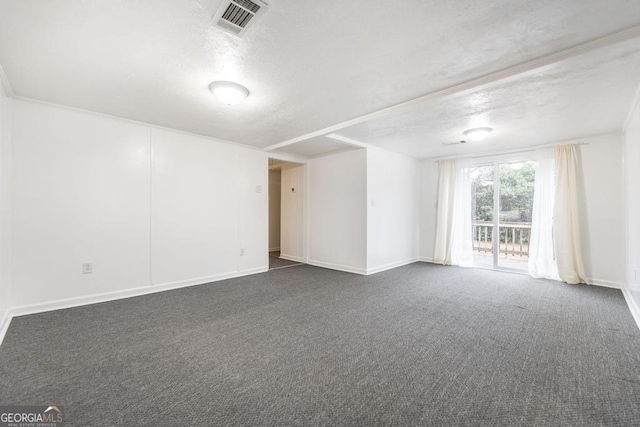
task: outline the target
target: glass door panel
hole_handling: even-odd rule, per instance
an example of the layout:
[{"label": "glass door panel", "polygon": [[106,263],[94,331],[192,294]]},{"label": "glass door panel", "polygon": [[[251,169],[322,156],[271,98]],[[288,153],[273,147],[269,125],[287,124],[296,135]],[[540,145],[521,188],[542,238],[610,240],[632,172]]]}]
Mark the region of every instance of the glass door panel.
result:
[{"label": "glass door panel", "polygon": [[496,259],[496,266],[505,269],[527,270],[528,259],[535,176],[535,161],[525,161],[524,162],[504,163],[497,165],[499,178],[498,187],[498,204],[499,214],[496,219],[498,223],[498,235],[495,249],[498,255]]},{"label": "glass door panel", "polygon": [[473,255],[474,265],[479,267],[494,268],[494,246],[493,242],[494,214],[494,164],[491,165],[474,167],[471,172],[472,226]]}]

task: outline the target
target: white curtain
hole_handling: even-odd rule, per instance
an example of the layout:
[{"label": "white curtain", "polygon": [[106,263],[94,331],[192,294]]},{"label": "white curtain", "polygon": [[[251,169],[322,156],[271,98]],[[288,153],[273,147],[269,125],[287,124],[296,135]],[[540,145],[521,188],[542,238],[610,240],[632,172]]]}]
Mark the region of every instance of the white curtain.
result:
[{"label": "white curtain", "polygon": [[436,240],[434,258],[434,262],[448,265],[452,264],[467,267],[473,265],[472,242],[471,190],[470,169],[467,161],[443,160],[439,162],[439,183]]},{"label": "white curtain", "polygon": [[456,179],[453,214],[452,229],[452,237],[451,264],[463,267],[473,267],[473,261],[472,222],[471,170],[470,160],[459,160],[456,165]]},{"label": "white curtain", "polygon": [[554,175],[555,169],[554,150],[550,148],[536,150],[537,165],[535,175],[534,194],[528,265],[529,274],[535,278],[545,278],[555,280],[559,279],[554,250],[553,230],[555,195],[555,180]]},{"label": "white curtain", "polygon": [[587,283],[582,258],[580,236],[580,222],[578,204],[578,160],[575,145],[565,145],[555,147],[555,160],[556,188],[554,212],[554,237],[556,260],[560,279],[570,284]]},{"label": "white curtain", "polygon": [[438,162],[439,170],[438,202],[437,209],[437,223],[434,262],[447,265],[451,264],[452,228],[456,182],[456,160],[442,160]]}]

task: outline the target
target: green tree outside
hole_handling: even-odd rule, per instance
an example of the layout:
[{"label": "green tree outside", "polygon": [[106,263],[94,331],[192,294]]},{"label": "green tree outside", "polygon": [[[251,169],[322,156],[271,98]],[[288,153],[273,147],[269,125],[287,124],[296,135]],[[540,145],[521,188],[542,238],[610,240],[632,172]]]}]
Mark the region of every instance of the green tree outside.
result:
[{"label": "green tree outside", "polygon": [[[532,217],[534,185],[535,181],[535,162],[528,161],[523,163],[505,164],[499,165],[500,190],[500,222],[507,223],[531,223]],[[490,166],[481,166],[474,169],[471,174],[472,206],[475,221],[493,222],[494,168]],[[475,238],[484,238],[484,234]],[[501,236],[502,242],[505,237]]]}]

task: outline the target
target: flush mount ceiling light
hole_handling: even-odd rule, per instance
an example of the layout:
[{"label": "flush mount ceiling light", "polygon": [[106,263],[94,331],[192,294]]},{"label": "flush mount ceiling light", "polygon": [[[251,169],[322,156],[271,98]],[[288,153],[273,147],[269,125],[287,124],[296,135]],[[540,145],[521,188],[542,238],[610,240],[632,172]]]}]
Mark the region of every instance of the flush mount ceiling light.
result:
[{"label": "flush mount ceiling light", "polygon": [[237,83],[226,81],[217,81],[209,84],[209,90],[223,103],[230,106],[239,104],[250,94],[247,88]]},{"label": "flush mount ceiling light", "polygon": [[465,136],[472,141],[476,142],[484,140],[492,131],[493,129],[488,127],[484,127],[482,128],[478,128],[470,129],[464,132]]}]

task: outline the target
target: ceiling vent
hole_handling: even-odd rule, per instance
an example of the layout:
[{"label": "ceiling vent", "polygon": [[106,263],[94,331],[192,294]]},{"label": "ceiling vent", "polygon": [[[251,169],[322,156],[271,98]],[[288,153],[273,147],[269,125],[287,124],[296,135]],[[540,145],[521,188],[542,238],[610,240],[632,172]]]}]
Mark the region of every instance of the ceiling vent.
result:
[{"label": "ceiling vent", "polygon": [[217,11],[213,18],[213,22],[220,28],[237,36],[241,36],[256,19],[256,16],[262,13],[269,5],[262,0],[225,0]]}]

